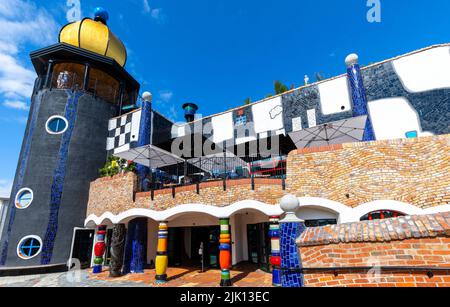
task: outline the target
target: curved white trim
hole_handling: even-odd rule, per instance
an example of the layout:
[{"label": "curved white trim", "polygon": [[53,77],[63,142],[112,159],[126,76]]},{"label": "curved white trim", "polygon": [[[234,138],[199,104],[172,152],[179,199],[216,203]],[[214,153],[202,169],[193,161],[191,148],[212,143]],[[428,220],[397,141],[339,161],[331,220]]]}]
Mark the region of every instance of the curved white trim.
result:
[{"label": "curved white trim", "polygon": [[183,214],[190,213],[198,213],[207,214],[217,218],[227,218],[243,210],[256,210],[268,216],[274,216],[284,214],[279,205],[270,205],[254,200],[246,200],[238,202],[226,207],[221,207],[199,204],[190,204],[180,205],[164,211],[156,211],[148,209],[132,209],[121,213],[117,215],[107,212],[99,217],[93,214],[88,217],[85,221],[85,226],[92,225],[93,222],[96,226],[102,224],[105,220],[109,220],[114,224],[115,224],[137,217],[146,217],[158,221],[170,221]]},{"label": "curved white trim", "polygon": [[[69,126],[69,124],[68,120],[64,117],[60,115],[54,115],[50,117],[49,117],[47,121],[46,120],[45,128],[48,134],[54,135],[58,135],[62,134],[66,132]],[[58,132],[54,132],[49,129],[48,124],[54,119],[62,119],[65,123],[65,127],[63,131]]]},{"label": "curved white trim", "polygon": [[420,215],[424,214],[424,210],[418,207],[405,203],[397,201],[385,200],[379,200],[364,204],[353,209],[355,216],[360,218],[369,213],[375,211],[383,210],[387,210],[394,211],[402,213],[406,215]]},{"label": "curved white trim", "polygon": [[[41,238],[38,236],[34,235],[30,235],[21,239],[18,244],[16,250],[18,257],[24,260],[29,260],[36,257],[37,256],[41,253],[43,247],[43,243]],[[29,239],[34,239],[40,242],[40,247],[37,253],[34,255],[30,257],[22,255],[20,251],[20,247],[23,242]]]},{"label": "curved white trim", "polygon": [[302,197],[298,199],[300,203],[300,208],[314,208],[314,207],[326,209],[330,211],[336,212],[339,216],[339,223],[344,223],[351,219],[353,209],[350,207],[338,202],[322,198],[306,197]]},{"label": "curved white trim", "polygon": [[[279,205],[271,205],[253,200],[245,200],[226,207],[221,207],[199,204],[188,204],[182,205],[163,211],[156,211],[148,209],[132,209],[121,213],[117,215],[107,212],[99,217],[93,214],[88,217],[85,221],[85,226],[89,227],[103,224],[107,221],[116,224],[138,217],[146,217],[158,221],[169,221],[174,219],[181,215],[188,213],[197,213],[206,214],[218,218],[228,218],[242,210],[256,210],[268,216],[280,216],[285,214]],[[450,204],[441,206],[424,209],[402,202],[390,200],[379,200],[363,204],[355,208],[352,208],[341,203],[322,198],[304,197],[299,197],[300,208],[319,208],[334,212],[339,215],[339,223],[359,222],[361,217],[373,211],[384,210],[390,210],[400,212],[409,215],[423,215],[450,211]]]},{"label": "curved white trim", "polygon": [[[14,203],[16,208],[20,210],[23,210],[29,208],[32,203],[34,199],[34,195],[33,191],[29,188],[21,188],[17,193],[15,197],[15,199]],[[31,200],[29,204],[27,206],[23,207],[18,205],[19,201],[18,199],[21,194],[25,192],[30,192],[31,194]]]}]

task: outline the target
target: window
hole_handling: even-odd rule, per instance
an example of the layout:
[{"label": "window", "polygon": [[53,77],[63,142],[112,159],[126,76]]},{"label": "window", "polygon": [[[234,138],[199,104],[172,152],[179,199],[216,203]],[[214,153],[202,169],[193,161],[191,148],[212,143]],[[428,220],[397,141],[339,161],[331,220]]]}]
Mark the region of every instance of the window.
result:
[{"label": "window", "polygon": [[18,256],[22,259],[27,260],[31,259],[35,257],[41,252],[42,248],[42,239],[37,236],[27,236],[20,241],[17,247],[17,252]]},{"label": "window", "polygon": [[25,188],[19,191],[16,196],[15,203],[16,208],[20,209],[24,209],[28,208],[31,204],[33,200],[33,193],[31,189]]},{"label": "window", "polygon": [[368,214],[364,215],[361,219],[361,221],[379,220],[399,217],[401,216],[405,216],[405,214],[396,211],[386,210],[377,210],[379,211],[374,211]]},{"label": "window", "polygon": [[46,124],[46,129],[49,134],[54,134],[52,135],[60,134],[64,133],[67,130],[68,126],[68,122],[64,117],[58,116],[53,116],[48,119],[48,120]]},{"label": "window", "polygon": [[335,225],[337,224],[337,220],[335,219],[320,219],[316,220],[306,220],[305,222],[305,226],[309,228],[310,227],[320,227],[330,225]]},{"label": "window", "polygon": [[120,85],[118,81],[106,73],[100,70],[91,67],[90,71],[89,80],[88,91],[93,93],[97,96],[109,102],[114,103],[118,103],[120,94]]},{"label": "window", "polygon": [[84,79],[85,65],[74,63],[59,63],[54,66],[53,72],[52,83],[52,88],[61,89],[66,89],[79,90],[83,88]]}]

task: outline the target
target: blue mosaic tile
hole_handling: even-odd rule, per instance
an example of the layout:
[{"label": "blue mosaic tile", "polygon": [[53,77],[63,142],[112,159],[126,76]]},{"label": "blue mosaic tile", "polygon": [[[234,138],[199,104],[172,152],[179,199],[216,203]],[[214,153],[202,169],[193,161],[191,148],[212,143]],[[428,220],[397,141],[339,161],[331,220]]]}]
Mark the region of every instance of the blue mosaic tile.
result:
[{"label": "blue mosaic tile", "polygon": [[347,69],[347,74],[350,85],[353,104],[353,116],[360,116],[367,115],[368,117],[365,128],[364,133],[363,141],[371,141],[375,140],[375,136],[373,128],[370,117],[368,115],[368,105],[366,93],[363,82],[362,76],[359,65],[355,64]]},{"label": "blue mosaic tile", "polygon": [[146,261],[146,244],[147,240],[146,236],[147,232],[147,218],[138,218],[129,222],[128,226],[127,235],[126,245],[125,250],[125,258],[123,272],[124,274],[133,273],[143,273]]},{"label": "blue mosaic tile", "polygon": [[22,187],[25,173],[27,166],[33,135],[34,129],[36,128],[38,115],[42,99],[43,93],[41,92],[35,97],[34,102],[32,106],[32,110],[30,110],[31,118],[28,132],[25,138],[25,142],[24,149],[20,162],[18,174],[14,186],[12,190],[11,198],[8,205],[9,207],[8,211],[10,212],[9,220],[4,242],[2,248],[2,253],[0,261],[0,267],[5,265],[8,253],[9,239],[12,231],[12,227],[14,223],[16,210],[15,204],[15,196]]},{"label": "blue mosaic tile", "polygon": [[64,117],[67,119],[69,126],[62,136],[56,167],[51,188],[50,207],[50,214],[46,232],[43,243],[41,262],[42,265],[50,264],[52,258],[55,239],[56,239],[58,228],[58,220],[64,185],[69,148],[77,116],[77,110],[79,99],[84,93],[82,92],[74,92],[67,90],[68,99],[66,104]]},{"label": "blue mosaic tile", "polygon": [[281,266],[282,270],[282,274],[281,279],[283,287],[303,287],[303,275],[297,270],[302,268],[302,264],[296,243],[296,240],[306,228],[304,223],[281,223],[280,226],[281,226],[280,249],[282,261]]},{"label": "blue mosaic tile", "polygon": [[[152,121],[152,106],[151,102],[143,102],[141,111],[141,115],[139,133],[139,137],[137,143],[137,147],[148,145],[151,143]],[[141,191],[145,190],[142,185],[143,181],[147,176],[150,172],[149,168],[141,164],[137,164],[136,171],[139,179],[139,183],[141,187]]]}]

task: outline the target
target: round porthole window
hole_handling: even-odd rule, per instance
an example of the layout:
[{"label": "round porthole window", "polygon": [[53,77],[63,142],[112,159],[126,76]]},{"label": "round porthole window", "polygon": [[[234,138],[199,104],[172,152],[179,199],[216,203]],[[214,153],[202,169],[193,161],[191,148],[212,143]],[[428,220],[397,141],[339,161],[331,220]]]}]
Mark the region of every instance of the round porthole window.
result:
[{"label": "round porthole window", "polygon": [[27,236],[20,240],[20,241],[17,247],[17,254],[21,259],[28,260],[33,258],[40,254],[40,253],[42,249],[42,241],[40,237],[36,236]]},{"label": "round porthole window", "polygon": [[68,122],[64,117],[58,116],[51,116],[47,121],[46,125],[46,129],[49,134],[54,134],[54,135],[63,133],[67,130],[68,126]]},{"label": "round porthole window", "polygon": [[32,190],[28,188],[20,189],[16,196],[15,200],[15,204],[16,208],[20,209],[24,209],[28,208],[31,204],[33,200],[33,192]]}]

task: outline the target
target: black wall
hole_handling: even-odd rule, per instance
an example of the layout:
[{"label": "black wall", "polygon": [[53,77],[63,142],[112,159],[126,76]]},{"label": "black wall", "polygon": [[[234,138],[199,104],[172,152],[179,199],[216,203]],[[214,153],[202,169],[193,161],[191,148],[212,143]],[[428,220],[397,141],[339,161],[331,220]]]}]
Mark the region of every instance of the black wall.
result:
[{"label": "black wall", "polygon": [[[84,94],[79,98],[74,129],[70,140],[65,171],[65,178],[58,220],[58,227],[51,264],[66,263],[69,257],[74,227],[83,227],[86,214],[90,182],[98,178],[98,168],[102,167],[106,159],[106,140],[108,132],[108,120],[116,115],[116,108],[111,104],[95,98],[89,94]],[[65,90],[44,90],[40,94],[33,97],[32,110],[36,99],[42,98],[35,127],[33,132],[23,184],[18,189],[27,187],[33,190],[34,196],[32,204],[28,208],[16,211],[9,240],[8,254],[6,266],[32,266],[41,264],[41,255],[29,260],[23,260],[18,257],[16,251],[17,245],[22,238],[29,235],[36,235],[44,239],[49,220],[51,188],[60,148],[62,135],[51,135],[46,132],[45,125],[48,118],[53,115],[59,115],[64,116],[68,96]],[[22,150],[19,162],[22,161],[24,150]],[[6,225],[3,237],[7,234]],[[29,133],[28,126],[25,134]]]}]

